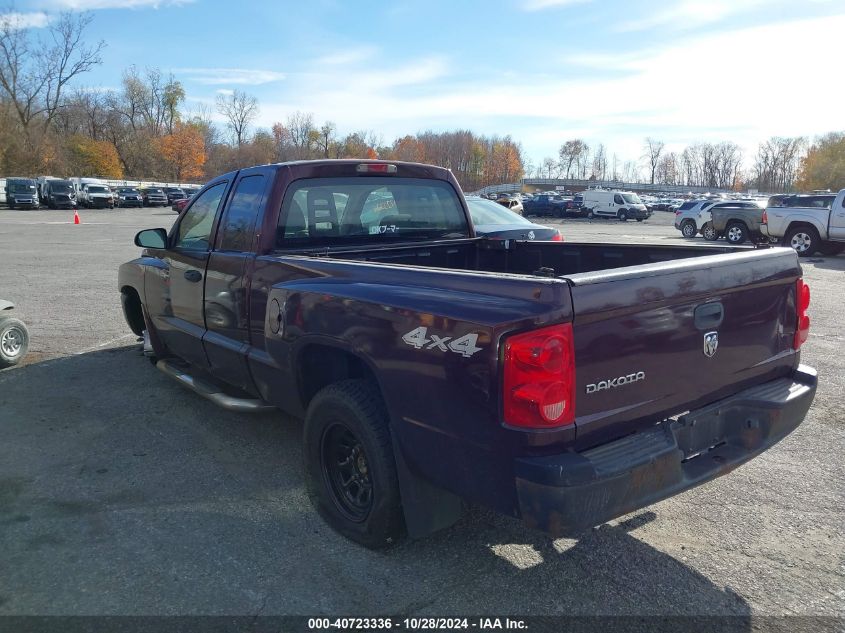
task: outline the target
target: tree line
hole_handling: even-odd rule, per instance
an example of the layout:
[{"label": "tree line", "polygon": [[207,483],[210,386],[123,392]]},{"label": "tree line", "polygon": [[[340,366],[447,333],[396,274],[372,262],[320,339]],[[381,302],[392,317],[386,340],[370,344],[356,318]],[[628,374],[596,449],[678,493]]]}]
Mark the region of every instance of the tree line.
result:
[{"label": "tree line", "polygon": [[753,188],[771,192],[805,188],[845,187],[845,133],[831,133],[813,142],[801,137],[775,137],[760,143],[755,156],[745,157],[741,148],[731,141],[691,144],[679,152],[667,150],[665,142],[646,137],[639,160],[622,160],[601,143],[591,147],[584,139],[569,139],[561,145],[557,155],[534,164],[512,136],[480,135],[468,130],[411,133],[387,143],[372,129],[341,133],[332,121],[317,122],[313,113],[294,112],[268,129],[255,128],[261,107],[255,97],[237,89],[218,94],[215,102],[187,109],[185,88],[177,78],[156,68],[130,67],[124,71],[119,88],[112,90],[79,88],[83,76],[101,63],[106,42],[86,43],[85,32],[91,21],[90,13],[61,13],[43,29],[27,28],[11,9],[0,13],[0,171],[7,175],[79,175],[134,179],[202,181],[220,173],[255,164],[314,158],[374,158],[432,163],[450,168],[466,191],[489,185],[514,182],[523,177],[577,178],[733,189]]}]

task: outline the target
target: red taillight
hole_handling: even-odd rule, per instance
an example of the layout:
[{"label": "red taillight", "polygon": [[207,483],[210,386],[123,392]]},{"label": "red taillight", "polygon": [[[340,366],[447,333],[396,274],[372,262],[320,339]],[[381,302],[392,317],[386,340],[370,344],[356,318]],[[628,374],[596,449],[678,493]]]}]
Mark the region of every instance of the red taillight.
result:
[{"label": "red taillight", "polygon": [[767,224],[767,213],[765,209],[762,214],[761,221],[762,224]]},{"label": "red taillight", "polygon": [[568,323],[552,326],[512,336],[505,341],[504,354],[503,409],[505,423],[513,426],[533,428],[546,428],[573,425],[575,418],[575,369],[572,325]]},{"label": "red taillight", "polygon": [[559,231],[556,231],[556,232],[551,239],[551,241],[563,241],[563,238]]},{"label": "red taillight", "polygon": [[810,318],[806,313],[810,303],[810,290],[808,285],[800,278],[796,282],[796,311],[797,315],[796,326],[793,342],[793,349],[798,350],[807,339],[808,337],[810,325]]},{"label": "red taillight", "polygon": [[356,173],[393,174],[397,173],[397,166],[393,164],[381,163],[364,163],[356,165]]}]

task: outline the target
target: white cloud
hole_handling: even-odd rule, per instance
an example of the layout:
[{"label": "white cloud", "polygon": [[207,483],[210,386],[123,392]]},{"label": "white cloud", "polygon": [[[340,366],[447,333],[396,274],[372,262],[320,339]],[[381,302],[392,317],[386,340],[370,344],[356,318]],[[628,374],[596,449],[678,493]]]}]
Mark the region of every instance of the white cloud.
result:
[{"label": "white cloud", "polygon": [[215,91],[218,94],[226,96],[230,96],[234,94],[234,90],[230,89],[219,89]]},{"label": "white cloud", "polygon": [[346,49],[331,53],[325,55],[316,59],[315,63],[319,65],[332,66],[349,65],[365,61],[374,57],[378,50],[376,47],[367,46],[351,49]]},{"label": "white cloud", "polygon": [[0,15],[0,28],[8,28],[11,30],[17,30],[31,28],[43,28],[47,26],[49,22],[49,16],[43,12],[31,12],[25,13],[15,12],[11,12]]},{"label": "white cloud", "polygon": [[522,9],[526,11],[536,11],[548,9],[553,9],[592,2],[592,0],[522,0]]},{"label": "white cloud", "polygon": [[[376,129],[386,137],[432,128],[438,129],[464,127],[503,134],[509,133],[525,143],[530,155],[549,152],[576,131],[590,133],[594,142],[605,142],[612,151],[633,152],[627,158],[638,158],[644,136],[658,137],[672,145],[698,141],[730,140],[749,147],[772,135],[813,135],[842,128],[841,106],[845,89],[830,80],[830,64],[817,62],[841,58],[840,34],[845,30],[845,14],[728,31],[720,30],[632,53],[620,58],[590,51],[560,61],[563,68],[582,63],[601,72],[580,72],[574,80],[552,75],[523,77],[516,94],[506,94],[495,77],[484,77],[455,86],[438,80],[449,78],[449,64],[442,58],[423,59],[403,67],[377,71],[349,72],[346,68],[292,77],[285,101],[262,98],[262,126],[283,118],[295,109],[314,113],[317,120],[333,120],[341,130]],[[792,85],[796,76],[804,86],[824,86],[819,98],[809,99]],[[789,42],[789,46],[775,46],[776,42]]]},{"label": "white cloud", "polygon": [[106,9],[130,9],[151,8],[156,9],[169,6],[178,6],[186,4],[191,4],[195,0],[51,0],[49,4],[53,8],[59,10],[84,11]]},{"label": "white cloud", "polygon": [[284,73],[274,71],[255,69],[225,68],[178,68],[173,70],[174,74],[185,75],[186,80],[208,85],[258,85],[285,80],[286,77]]},{"label": "white cloud", "polygon": [[718,22],[726,18],[755,8],[762,4],[771,3],[771,0],[689,0],[654,13],[646,17],[627,21],[617,25],[616,30],[622,32],[640,31],[665,26],[670,26],[674,29],[689,30],[699,28],[704,25]]}]

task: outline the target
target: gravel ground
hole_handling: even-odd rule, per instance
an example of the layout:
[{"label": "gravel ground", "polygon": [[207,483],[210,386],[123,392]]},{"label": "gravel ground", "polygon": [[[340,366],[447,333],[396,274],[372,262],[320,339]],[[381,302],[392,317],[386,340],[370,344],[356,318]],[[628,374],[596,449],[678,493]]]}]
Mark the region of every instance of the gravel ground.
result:
[{"label": "gravel ground", "polygon": [[[325,526],[307,502],[301,472],[300,423],[280,415],[241,416],[220,410],[174,383],[147,364],[123,321],[116,286],[117,266],[139,253],[131,238],[140,228],[169,227],[176,215],[167,210],[81,211],[82,225],[74,226],[69,212],[0,210],[0,296],[19,305],[15,313],[31,327],[31,351],[24,364],[0,373],[0,614],[402,614],[620,614],[845,615],[845,538],[842,533],[845,504],[845,376],[842,291],[845,256],[802,261],[812,292],[812,328],[802,359],[819,370],[820,386],[806,423],[776,447],[724,478],[594,530],[578,540],[553,540],[514,521],[473,507],[457,525],[432,537],[375,554],[344,540]],[[569,241],[681,242],[670,213],[658,213],[646,223],[578,220],[554,221]]]}]

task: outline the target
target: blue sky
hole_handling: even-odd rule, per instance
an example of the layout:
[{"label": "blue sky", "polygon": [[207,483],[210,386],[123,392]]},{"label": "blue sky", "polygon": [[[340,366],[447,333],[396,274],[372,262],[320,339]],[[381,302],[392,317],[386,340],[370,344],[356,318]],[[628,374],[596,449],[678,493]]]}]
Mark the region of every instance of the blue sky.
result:
[{"label": "blue sky", "polygon": [[103,65],[83,79],[87,87],[117,87],[126,66],[156,66],[182,80],[188,95],[186,110],[212,104],[218,91],[241,89],[258,97],[262,111],[257,124],[266,128],[296,110],[312,112],[318,122],[333,120],[341,133],[372,129],[387,142],[404,133],[465,128],[487,134],[512,135],[535,163],[555,154],[567,138],[582,137],[592,145],[602,142],[622,160],[640,158],[645,136],[663,139],[672,150],[697,141],[734,140],[753,154],[758,141],[773,135],[814,135],[845,128],[841,74],[845,25],[845,0],[466,0],[406,2],[324,0],[261,2],[114,0],[19,0],[14,8],[32,25],[44,24],[58,10],[92,10],[94,17],[89,36],[107,41]]}]

